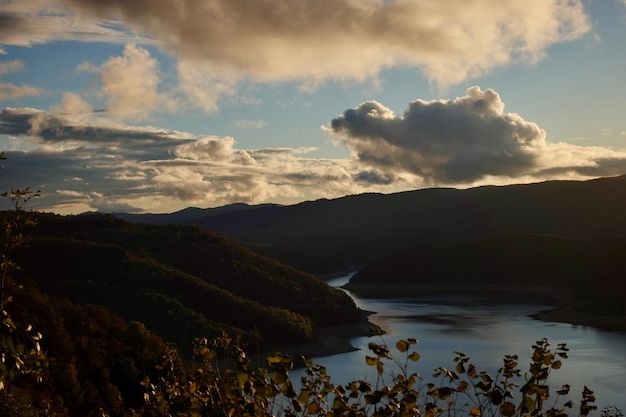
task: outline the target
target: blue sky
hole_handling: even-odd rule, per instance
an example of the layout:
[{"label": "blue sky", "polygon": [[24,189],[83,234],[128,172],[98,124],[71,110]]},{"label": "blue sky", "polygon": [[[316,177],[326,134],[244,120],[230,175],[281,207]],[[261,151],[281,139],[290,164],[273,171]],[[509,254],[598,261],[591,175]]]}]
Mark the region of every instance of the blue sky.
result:
[{"label": "blue sky", "polygon": [[366,192],[392,192],[423,188],[515,184],[557,179],[583,180],[626,173],[626,48],[626,2],[622,0],[472,0],[293,0],[50,0],[0,0],[0,147],[7,156],[0,178],[0,189],[31,186],[43,195],[29,204],[31,208],[62,213],[93,211],[172,212],[189,206],[213,207],[235,202],[287,204]]}]

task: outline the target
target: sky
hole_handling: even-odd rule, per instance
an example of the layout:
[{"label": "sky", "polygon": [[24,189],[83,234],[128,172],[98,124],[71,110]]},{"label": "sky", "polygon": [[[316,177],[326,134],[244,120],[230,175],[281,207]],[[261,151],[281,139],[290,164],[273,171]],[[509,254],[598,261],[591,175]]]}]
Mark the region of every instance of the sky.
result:
[{"label": "sky", "polygon": [[[626,174],[626,0],[249,0],[0,0],[0,150],[6,154],[0,173],[0,191],[29,187],[42,195],[27,204],[30,209],[73,215],[87,211],[169,213],[188,207],[215,207],[237,202],[293,204],[303,201],[370,192],[390,193],[423,188],[518,184],[551,180],[581,180]],[[11,206],[5,198],[0,208]]]}]

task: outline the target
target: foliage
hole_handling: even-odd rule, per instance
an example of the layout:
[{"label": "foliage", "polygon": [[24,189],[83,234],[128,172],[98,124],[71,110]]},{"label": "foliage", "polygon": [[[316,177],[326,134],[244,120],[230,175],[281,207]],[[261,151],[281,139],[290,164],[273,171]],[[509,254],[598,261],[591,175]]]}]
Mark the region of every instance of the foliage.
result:
[{"label": "foliage", "polygon": [[12,204],[13,208],[8,214],[2,218],[2,227],[3,231],[2,242],[2,249],[0,255],[0,309],[4,309],[5,297],[5,285],[9,275],[13,271],[19,269],[13,258],[15,250],[23,244],[25,239],[22,232],[24,228],[36,224],[32,218],[24,216],[22,209],[27,202],[34,198],[39,196],[39,192],[35,192],[28,188],[24,189],[13,189],[1,193],[0,196],[10,199]]},{"label": "foliage", "polygon": [[[4,390],[7,384],[24,375],[33,375],[37,381],[41,381],[41,373],[47,364],[47,360],[40,346],[41,333],[36,332],[31,323],[16,321],[7,310],[7,304],[11,303],[11,298],[6,296],[6,287],[10,278],[10,274],[19,268],[13,258],[15,250],[24,244],[23,228],[34,225],[32,219],[25,217],[22,210],[23,206],[33,198],[38,197],[40,193],[32,191],[29,187],[24,189],[14,189],[0,194],[0,196],[10,199],[14,209],[2,219],[2,225],[3,233],[1,241],[0,258],[0,391]],[[0,154],[1,160],[4,154]]]},{"label": "foliage", "polygon": [[[301,379],[299,393],[288,376],[294,362],[291,357],[277,353],[266,358],[267,368],[252,369],[245,353],[229,337],[222,337],[214,340],[196,339],[195,354],[198,359],[184,377],[174,372],[173,362],[168,357],[161,367],[161,376],[157,381],[145,380],[147,406],[136,414],[143,416],[227,416],[231,417],[250,416],[402,417],[415,416],[434,417],[441,416],[500,417],[529,416],[566,417],[570,415],[587,416],[595,409],[593,392],[585,386],[576,412],[572,400],[567,399],[570,388],[567,384],[553,392],[547,381],[551,373],[561,368],[563,359],[567,358],[567,348],[564,343],[552,348],[545,338],[534,343],[529,370],[522,376],[516,354],[503,357],[503,364],[495,376],[479,370],[463,352],[454,352],[454,369],[437,368],[430,382],[411,370],[412,365],[420,360],[420,355],[413,349],[417,339],[399,340],[396,344],[397,353],[393,354],[385,342],[369,344],[370,354],[365,357],[366,364],[376,368],[377,378],[375,385],[365,380],[356,380],[343,385],[335,385],[323,366],[305,360],[305,374]],[[601,417],[623,417],[621,411],[614,407],[609,406],[602,409]],[[393,372],[385,372],[386,364],[396,365]]]}]

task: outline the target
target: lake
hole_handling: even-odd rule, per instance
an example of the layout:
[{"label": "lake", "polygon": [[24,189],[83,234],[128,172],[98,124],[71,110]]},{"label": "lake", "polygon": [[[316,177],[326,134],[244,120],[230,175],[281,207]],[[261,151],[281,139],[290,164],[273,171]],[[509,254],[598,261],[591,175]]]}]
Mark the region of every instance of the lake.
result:
[{"label": "lake", "polygon": [[[361,309],[375,312],[370,318],[371,322],[380,326],[386,333],[383,337],[394,353],[396,340],[414,337],[420,342],[412,348],[422,356],[412,369],[427,380],[439,365],[454,370],[453,351],[458,350],[471,357],[471,362],[480,370],[489,371],[493,376],[502,363],[504,354],[517,354],[522,373],[527,370],[535,341],[546,337],[553,346],[565,342],[570,351],[561,369],[552,371],[549,381],[553,391],[568,382],[571,386],[569,398],[578,404],[584,384],[594,391],[598,408],[611,404],[626,412],[626,334],[600,330],[592,327],[542,321],[531,318],[530,315],[554,308],[550,305],[498,303],[493,297],[479,296],[437,296],[384,299],[366,299],[350,294]],[[366,379],[374,384],[376,380],[375,370],[365,364],[365,355],[370,353],[366,346],[371,342],[380,343],[377,336],[356,338],[350,341],[359,351],[323,357],[315,359],[317,363],[326,366],[335,383],[344,383],[357,379]],[[351,275],[328,282],[334,286],[340,286],[348,281]],[[571,414],[579,415],[576,407]],[[300,380],[296,371],[294,380]]]}]

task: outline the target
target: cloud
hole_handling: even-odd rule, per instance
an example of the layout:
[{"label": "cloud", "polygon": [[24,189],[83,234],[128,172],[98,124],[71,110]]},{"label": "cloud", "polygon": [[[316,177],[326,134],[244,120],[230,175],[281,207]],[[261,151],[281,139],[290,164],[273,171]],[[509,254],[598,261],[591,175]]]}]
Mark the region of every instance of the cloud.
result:
[{"label": "cloud", "polygon": [[51,106],[51,111],[59,113],[80,114],[92,113],[93,111],[90,105],[81,98],[78,94],[71,92],[65,92],[62,97],[61,103]]},{"label": "cloud", "polygon": [[21,71],[24,67],[24,62],[21,60],[10,60],[12,61],[8,61],[0,62],[0,77],[4,75]]},{"label": "cloud", "polygon": [[0,32],[0,44],[27,45],[61,39],[95,40],[128,38],[132,34],[146,34],[165,49],[187,66],[209,68],[214,80],[252,79],[264,82],[301,81],[305,89],[328,80],[372,80],[386,69],[399,66],[419,68],[433,84],[444,86],[483,74],[497,67],[520,61],[532,63],[541,58],[549,47],[555,43],[579,38],[590,31],[590,25],[581,0],[506,0],[495,2],[456,0],[425,2],[406,0],[337,0],[330,4],[316,0],[285,1],[281,0],[262,0],[251,2],[240,0],[216,0],[206,1],[162,0],[156,8],[152,0],[68,0],[27,6],[28,0],[11,1]]},{"label": "cloud", "polygon": [[[224,97],[233,100],[240,87],[249,83],[297,82],[301,91],[312,91],[326,82],[356,81],[379,85],[386,69],[398,67],[419,69],[433,85],[442,88],[485,74],[496,68],[520,62],[533,63],[542,58],[550,46],[582,37],[592,29],[581,0],[541,0],[488,2],[457,0],[426,2],[410,0],[336,0],[332,5],[316,0],[262,0],[252,3],[241,0],[212,0],[208,1],[164,0],[155,8],[152,0],[7,0],[0,12],[0,45],[28,46],[57,41],[104,42],[126,45],[123,56],[112,58],[99,68],[88,62],[79,68],[99,71],[102,76],[102,91],[112,115],[120,120],[148,120],[151,113],[196,108],[209,114],[217,112]],[[141,45],[157,45],[176,59],[177,88],[167,92],[159,91],[160,77],[156,61]],[[28,86],[3,85],[4,99],[39,93]]]},{"label": "cloud", "polygon": [[178,64],[177,68],[179,81],[179,89],[187,98],[188,104],[192,107],[198,108],[207,113],[216,113],[219,109],[218,101],[223,97],[229,97],[235,95],[236,91],[236,82],[231,76],[225,75],[220,79],[211,66],[205,63],[192,62],[181,60]]},{"label": "cloud", "polygon": [[0,140],[8,158],[0,175],[0,189],[31,186],[42,191],[42,197],[32,202],[31,208],[66,213],[75,213],[89,210],[170,212],[190,206],[213,207],[234,202],[288,204],[312,199],[337,197],[365,192],[392,192],[435,186],[467,187],[476,185],[521,183],[553,179],[585,179],[626,173],[626,151],[548,142],[543,129],[519,115],[505,112],[504,103],[496,91],[471,87],[464,96],[449,100],[413,101],[403,114],[398,115],[380,103],[370,101],[345,111],[323,128],[337,141],[352,150],[351,158],[327,159],[307,157],[314,147],[242,149],[231,136],[198,135],[143,126],[126,125],[108,118],[107,113],[92,112],[80,98],[70,94],[52,111],[24,108],[6,108],[0,112]]},{"label": "cloud", "polygon": [[367,185],[373,184],[384,185],[389,185],[394,183],[395,178],[391,175],[385,173],[378,170],[366,170],[357,173],[353,177],[356,182],[363,183]]},{"label": "cloud", "polygon": [[131,32],[117,21],[106,18],[96,20],[79,16],[66,4],[62,1],[48,0],[4,0],[0,12],[0,45],[10,45],[27,47],[57,41],[100,42],[123,44],[129,42],[152,43],[152,39]]},{"label": "cloud", "polygon": [[477,180],[487,175],[498,175],[513,176],[533,168],[535,163],[534,149],[545,145],[545,132],[535,124],[524,120],[518,114],[504,113],[504,104],[494,90],[481,91],[477,86],[467,89],[467,95],[453,100],[413,101],[403,115],[395,115],[392,110],[375,101],[365,102],[332,120],[327,131],[350,148],[357,159],[367,165],[390,172],[401,171],[412,173],[430,182],[462,183]]},{"label": "cloud", "polygon": [[[120,208],[158,212],[174,211],[189,206],[215,206],[237,201],[252,203],[273,202],[295,202],[311,196],[337,196],[361,190],[351,179],[355,168],[348,160],[317,160],[302,157],[313,148],[238,149],[233,137],[200,136],[142,126],[123,125],[106,118],[106,114],[89,112],[80,113],[43,111],[29,108],[6,108],[0,112],[0,141],[4,135],[3,147],[8,158],[0,175],[0,188],[31,186],[42,191],[42,198],[32,202],[31,208],[66,213],[73,213],[98,209],[107,211]],[[70,94],[56,110],[83,109],[84,102]]]},{"label": "cloud", "polygon": [[[35,96],[41,94],[41,90],[35,87],[23,84],[19,86],[17,85],[6,83],[0,83],[0,102],[26,96]],[[12,60],[8,61],[0,62],[0,77],[12,73],[21,71],[24,67],[23,61],[19,60]]]},{"label": "cloud", "polygon": [[213,136],[214,137],[205,137],[176,147],[172,153],[179,158],[200,161],[214,161],[227,162],[244,165],[251,165],[255,163],[254,159],[245,150],[234,150],[235,139],[231,137],[227,137],[221,138]]},{"label": "cloud", "polygon": [[[127,126],[105,119],[94,117],[95,114],[78,114],[47,112],[35,109],[25,108],[5,108],[0,113],[0,135],[6,135],[23,138],[34,147],[41,146],[47,149],[65,150],[72,149],[80,149],[87,154],[93,152],[92,159],[99,151],[101,159],[114,154],[121,159],[127,156],[141,160],[150,159],[167,158],[171,149],[176,146],[191,140],[188,134],[145,126],[143,127]],[[65,102],[65,106],[81,106],[85,103],[69,103]],[[69,102],[77,99],[70,97]]]},{"label": "cloud", "polygon": [[266,126],[267,122],[262,120],[249,120],[242,119],[235,121],[234,125],[238,128],[245,129],[260,129]]},{"label": "cloud", "polygon": [[8,100],[22,97],[27,96],[34,96],[39,95],[43,92],[40,89],[32,86],[21,84],[23,85],[16,85],[5,83],[0,83],[0,102]]},{"label": "cloud", "polygon": [[600,148],[582,147],[564,144],[552,144],[546,141],[546,132],[536,124],[525,120],[518,114],[504,112],[504,104],[497,92],[489,89],[483,92],[479,87],[470,87],[465,96],[453,100],[413,101],[402,115],[397,115],[390,109],[375,101],[366,102],[345,111],[323,128],[338,142],[346,145],[361,164],[389,175],[413,174],[426,184],[445,185],[468,185],[487,180],[508,181],[525,177],[540,179],[552,178],[556,173],[600,176],[626,172],[626,152]]},{"label": "cloud", "polygon": [[151,112],[174,109],[176,105],[175,100],[157,91],[160,80],[158,73],[158,63],[147,50],[135,45],[130,44],[125,46],[123,56],[112,57],[101,66],[102,92],[107,98],[107,111],[116,118],[122,120],[126,119],[141,120],[148,118]]}]

